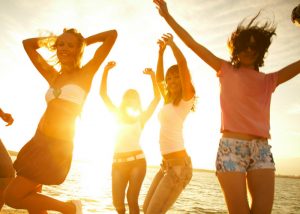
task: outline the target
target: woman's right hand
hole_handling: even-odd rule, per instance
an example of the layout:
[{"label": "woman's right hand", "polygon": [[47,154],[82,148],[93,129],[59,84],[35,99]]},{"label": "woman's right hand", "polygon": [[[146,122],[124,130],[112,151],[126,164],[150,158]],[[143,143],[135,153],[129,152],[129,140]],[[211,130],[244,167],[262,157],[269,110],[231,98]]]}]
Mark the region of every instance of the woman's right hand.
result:
[{"label": "woman's right hand", "polygon": [[165,42],[163,40],[159,39],[157,42],[157,43],[159,46],[159,54],[163,54],[165,50],[166,46]]},{"label": "woman's right hand", "polygon": [[6,126],[10,126],[14,121],[14,120],[11,114],[7,113],[3,113],[1,116],[1,117],[3,120],[3,121],[7,123]]},{"label": "woman's right hand", "polygon": [[165,17],[169,14],[166,2],[163,0],[153,0],[154,4],[156,4],[156,8],[158,9],[159,14],[163,17]]},{"label": "woman's right hand", "polygon": [[109,61],[105,67],[104,69],[108,71],[109,70],[116,66],[116,62],[114,61]]}]

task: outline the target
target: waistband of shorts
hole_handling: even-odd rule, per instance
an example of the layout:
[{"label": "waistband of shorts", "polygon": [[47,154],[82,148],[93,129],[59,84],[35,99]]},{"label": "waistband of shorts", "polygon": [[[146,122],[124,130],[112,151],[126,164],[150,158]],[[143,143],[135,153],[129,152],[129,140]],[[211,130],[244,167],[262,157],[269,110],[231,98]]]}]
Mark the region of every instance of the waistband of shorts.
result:
[{"label": "waistband of shorts", "polygon": [[117,163],[126,162],[133,161],[141,159],[145,159],[145,155],[142,153],[140,154],[134,155],[122,158],[113,158],[113,163]]},{"label": "waistband of shorts", "polygon": [[240,139],[236,138],[222,137],[221,136],[220,141],[222,141],[227,140],[231,142],[240,142],[251,143],[255,143],[268,144],[268,139],[262,138],[253,139],[249,140]]},{"label": "waistband of shorts", "polygon": [[186,166],[191,164],[191,158],[188,156],[181,158],[168,159],[164,159],[163,158],[162,163],[161,165],[166,168],[174,166]]}]

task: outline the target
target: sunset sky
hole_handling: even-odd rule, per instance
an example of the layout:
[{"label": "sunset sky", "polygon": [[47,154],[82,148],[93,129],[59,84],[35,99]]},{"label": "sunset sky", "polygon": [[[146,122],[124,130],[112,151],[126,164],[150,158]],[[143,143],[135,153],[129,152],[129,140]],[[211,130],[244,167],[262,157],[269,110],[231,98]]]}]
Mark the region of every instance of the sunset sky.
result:
[{"label": "sunset sky", "polygon": [[[96,161],[110,163],[113,144],[113,139],[116,123],[105,107],[98,94],[101,76],[106,63],[113,59],[118,65],[109,73],[108,92],[113,101],[118,105],[125,90],[132,87],[139,91],[144,108],[148,105],[153,95],[150,77],[141,73],[145,67],[156,68],[158,48],[156,42],[163,33],[173,32],[159,15],[152,0],[50,0],[27,0],[0,0],[0,67],[0,107],[13,115],[15,122],[11,127],[6,127],[1,121],[0,128],[0,137],[8,149],[17,151],[33,136],[40,118],[46,107],[44,96],[48,87],[47,83],[31,63],[22,47],[22,40],[31,37],[49,35],[49,33],[60,34],[64,28],[77,28],[85,37],[105,30],[114,29],[118,30],[118,38],[112,50],[94,78],[93,86],[81,116],[78,120],[75,144],[75,158],[89,158],[97,156]],[[262,8],[261,20],[273,20],[277,25],[277,31],[261,72],[267,73],[276,71],[300,58],[300,29],[291,22],[291,11],[300,2],[296,0],[217,0],[213,1],[197,0],[167,0],[170,13],[195,39],[221,58],[229,60],[226,42],[231,33],[243,18],[252,17]],[[214,169],[214,165],[220,133],[219,83],[214,71],[182,43],[174,33],[174,40],[186,56],[198,99],[196,112],[190,113],[186,121],[184,130],[187,150],[192,157],[194,168]],[[271,112],[271,143],[278,174],[300,174],[300,75],[278,87],[272,97]],[[141,141],[149,165],[158,165],[161,159],[158,145],[159,127],[157,110],[145,127]],[[168,48],[165,54],[165,69],[175,63],[172,53]],[[94,52],[97,45],[86,48],[83,63],[87,61]]]}]

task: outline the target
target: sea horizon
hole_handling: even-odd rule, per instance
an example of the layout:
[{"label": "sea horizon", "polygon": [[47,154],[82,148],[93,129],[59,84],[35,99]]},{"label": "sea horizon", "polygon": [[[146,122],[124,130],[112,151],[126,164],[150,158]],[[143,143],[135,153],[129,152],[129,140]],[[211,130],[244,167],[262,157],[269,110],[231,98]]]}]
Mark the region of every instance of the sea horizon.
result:
[{"label": "sea horizon", "polygon": [[[291,178],[300,179],[300,170],[298,175],[296,172],[295,174],[290,173],[288,174],[283,173],[279,173],[275,171],[275,175],[276,177],[280,177]],[[215,170],[211,169],[203,168],[199,168],[195,167],[194,166],[193,171],[200,172],[216,173],[215,172]],[[8,149],[8,153],[9,153],[11,157],[17,156],[18,152],[17,151],[9,150]],[[150,168],[155,168],[155,167],[157,168],[161,166],[157,165],[153,165],[149,164],[146,166]],[[299,157],[295,158],[291,158],[293,159],[297,159],[298,160],[299,158],[299,163],[300,161],[300,157],[298,158]]]},{"label": "sea horizon", "polygon": [[[103,213],[107,214],[116,212],[112,204],[111,187],[111,166],[107,163],[103,163],[87,161],[74,160],[70,171],[65,182],[61,185],[43,186],[43,193],[49,196],[65,201],[75,199],[81,199],[83,206],[83,214]],[[169,209],[168,214],[219,214],[226,214],[227,211],[223,195],[215,174],[214,170],[200,169],[194,169],[192,179],[170,210]],[[283,214],[281,213],[295,214],[300,213],[300,191],[300,181],[299,177],[289,176],[279,176],[277,175],[275,179],[275,199],[272,214]],[[141,190],[139,199],[140,211],[142,213],[142,205],[150,185],[159,167],[151,165],[147,167],[147,172]],[[5,205],[0,213],[7,214],[18,213],[16,214],[28,213],[24,210],[19,210],[13,209]],[[58,212],[49,211],[48,214],[54,214]]]}]

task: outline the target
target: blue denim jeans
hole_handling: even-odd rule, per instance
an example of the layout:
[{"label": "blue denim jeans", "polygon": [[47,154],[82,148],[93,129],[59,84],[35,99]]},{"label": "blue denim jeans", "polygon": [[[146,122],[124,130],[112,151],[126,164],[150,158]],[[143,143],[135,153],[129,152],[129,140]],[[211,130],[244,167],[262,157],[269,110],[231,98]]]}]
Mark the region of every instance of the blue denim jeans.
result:
[{"label": "blue denim jeans", "polygon": [[192,177],[192,165],[190,157],[184,157],[186,158],[174,159],[171,160],[170,164],[168,164],[168,161],[163,161],[160,169],[156,175],[149,189],[144,202],[143,208],[145,214],[157,214],[166,213],[168,210],[174,203],[186,186],[190,181]]},{"label": "blue denim jeans", "polygon": [[126,189],[127,187],[127,200],[129,208],[130,213],[134,214],[139,212],[138,197],[140,192],[141,186],[145,176],[146,172],[146,161],[144,158],[138,160],[116,163],[114,163],[112,167],[112,192],[113,204],[116,209],[118,213],[125,213],[126,210],[124,201],[125,199]]}]

